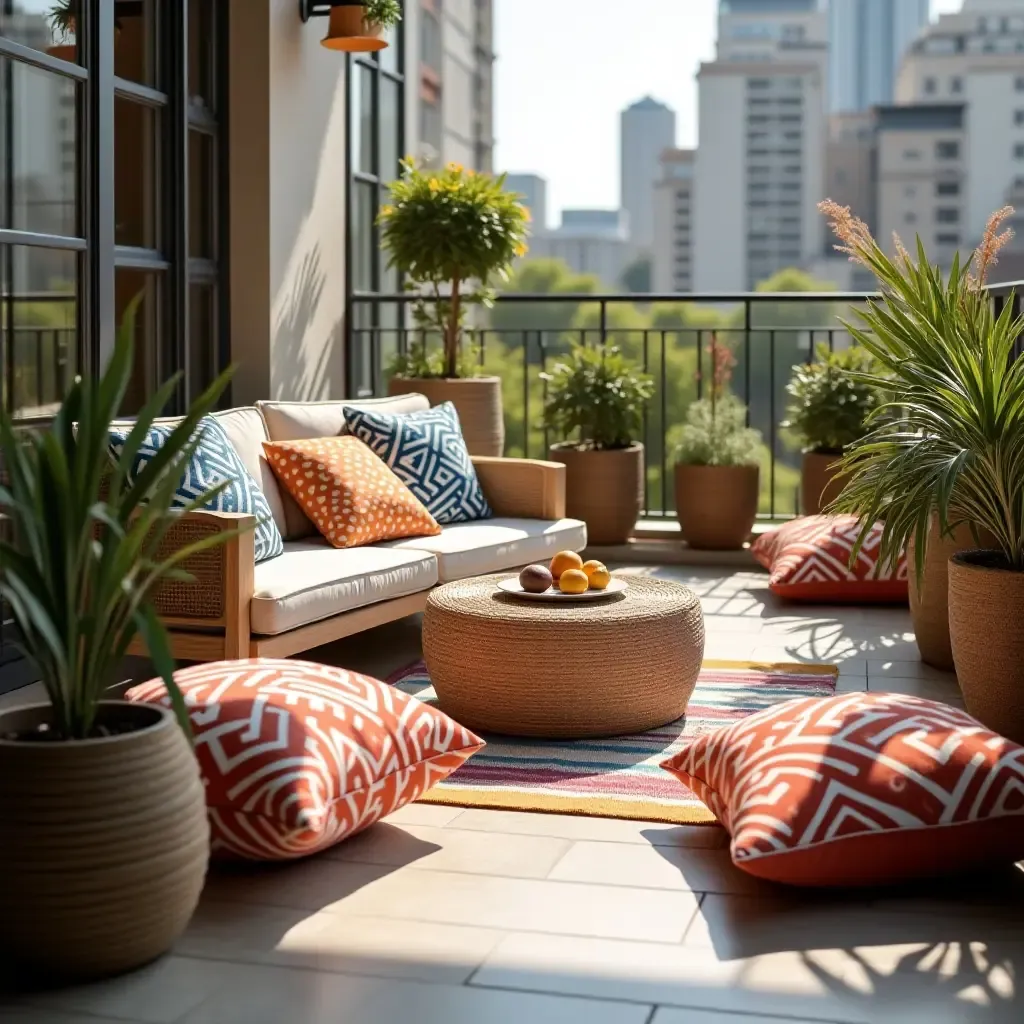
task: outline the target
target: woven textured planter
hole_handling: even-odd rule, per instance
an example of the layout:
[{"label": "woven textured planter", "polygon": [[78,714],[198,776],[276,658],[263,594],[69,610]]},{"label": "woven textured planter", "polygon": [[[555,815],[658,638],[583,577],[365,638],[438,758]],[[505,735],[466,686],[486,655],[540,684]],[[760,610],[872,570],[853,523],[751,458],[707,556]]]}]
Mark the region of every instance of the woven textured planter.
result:
[{"label": "woven textured planter", "polygon": [[845,482],[837,473],[833,467],[841,456],[833,453],[804,452],[802,457],[801,478],[801,506],[803,515],[817,515],[834,500],[838,497]]},{"label": "woven textured planter", "polygon": [[502,401],[502,383],[498,376],[457,379],[393,377],[389,383],[388,392],[390,396],[418,393],[427,397],[433,407],[449,401],[454,403],[470,455],[500,457],[504,454],[505,431]]},{"label": "woven textured planter", "polygon": [[757,514],[759,494],[759,466],[701,466],[677,464],[675,468],[676,511],[683,538],[691,548],[711,550],[739,550],[749,538]]},{"label": "woven textured planter", "polygon": [[1013,572],[1001,567],[1002,557],[996,552],[973,551],[956,554],[949,562],[949,618],[951,642],[956,671],[968,712],[988,727],[1018,743],[1024,743],[1024,631],[1020,624],[1021,611],[1024,607],[1024,572]]},{"label": "woven textured planter", "polygon": [[633,533],[643,505],[644,445],[636,444],[627,449],[605,450],[580,450],[572,445],[557,444],[550,447],[550,460],[566,465],[566,516],[586,521],[588,545],[609,546],[625,544]]},{"label": "woven textured planter", "polygon": [[[50,977],[95,978],[137,968],[167,951],[188,925],[204,884],[209,851],[209,833],[203,789],[195,756],[172,714],[160,707],[109,702],[101,706],[100,721],[109,725],[134,726],[134,731],[78,742],[37,742],[0,738],[0,944],[6,956]],[[21,734],[53,719],[49,705],[20,708],[0,714],[0,737]]]},{"label": "woven textured planter", "polygon": [[[922,661],[941,670],[954,671],[954,664],[950,637],[948,588],[948,562],[955,553],[979,547],[968,526],[961,526],[950,536],[940,537],[937,520],[933,520],[927,546],[923,575],[919,587],[915,561],[915,546],[912,538],[907,553],[910,610],[917,643]],[[981,540],[984,546],[992,539],[984,535]]]}]

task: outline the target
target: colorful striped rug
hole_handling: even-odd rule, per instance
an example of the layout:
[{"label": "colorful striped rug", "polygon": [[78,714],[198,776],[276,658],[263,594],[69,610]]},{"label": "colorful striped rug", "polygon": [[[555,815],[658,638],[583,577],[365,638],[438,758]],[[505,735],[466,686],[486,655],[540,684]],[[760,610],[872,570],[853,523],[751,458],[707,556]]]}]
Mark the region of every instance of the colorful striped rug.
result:
[{"label": "colorful striped rug", "polygon": [[[659,763],[694,738],[721,725],[793,698],[834,694],[839,670],[833,665],[769,664],[749,662],[705,661],[686,715],[669,725],[645,733],[604,739],[555,741],[487,735],[488,745],[445,781],[420,798],[422,802],[460,806],[546,812],[673,823],[712,824],[716,819],[696,797],[660,767]],[[436,696],[422,661],[395,674],[388,682],[423,701],[436,701]]]}]

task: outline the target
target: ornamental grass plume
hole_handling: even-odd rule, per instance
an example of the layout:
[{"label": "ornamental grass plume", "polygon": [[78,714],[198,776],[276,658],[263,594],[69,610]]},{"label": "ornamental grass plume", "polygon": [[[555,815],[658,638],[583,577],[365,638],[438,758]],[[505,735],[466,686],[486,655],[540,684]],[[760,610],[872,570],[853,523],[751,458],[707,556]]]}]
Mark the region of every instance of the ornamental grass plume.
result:
[{"label": "ornamental grass plume", "polygon": [[1017,357],[1017,347],[1024,334],[1024,317],[1015,314],[1012,296],[997,310],[985,287],[990,272],[1013,233],[1003,226],[1014,210],[1006,206],[991,215],[979,246],[967,262],[955,255],[948,273],[930,262],[920,237],[913,257],[897,239],[895,258],[887,256],[864,223],[846,207],[827,199],[820,205],[840,243],[835,247],[875,275],[882,295],[853,310],[855,323],[842,322],[853,338],[873,355],[879,370],[851,374],[857,382],[888,391],[890,397],[870,414],[865,437],[850,447],[838,465],[847,485],[828,511],[855,514],[863,521],[863,531],[851,559],[877,520],[883,520],[880,561],[894,564],[913,539],[918,579],[922,578],[927,544],[933,518],[946,536],[961,524],[992,534],[1005,566],[1024,571],[1024,359]]}]

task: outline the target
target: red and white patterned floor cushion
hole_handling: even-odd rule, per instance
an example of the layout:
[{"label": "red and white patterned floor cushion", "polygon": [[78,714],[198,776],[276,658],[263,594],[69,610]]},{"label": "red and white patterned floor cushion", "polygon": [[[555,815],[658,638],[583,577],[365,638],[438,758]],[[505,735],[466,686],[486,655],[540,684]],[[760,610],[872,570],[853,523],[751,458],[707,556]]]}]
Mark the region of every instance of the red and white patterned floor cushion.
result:
[{"label": "red and white patterned floor cushion", "polygon": [[769,587],[777,595],[794,600],[824,602],[902,603],[908,600],[907,570],[906,559],[902,555],[895,567],[887,564],[878,569],[882,524],[877,522],[871,529],[851,569],[850,558],[861,528],[859,519],[848,515],[829,516],[819,515],[798,518],[758,537],[751,548],[754,557],[770,572]]},{"label": "red and white patterned floor cushion", "polygon": [[858,693],[824,698],[802,698],[759,712],[701,737],[661,765],[697,794],[730,833],[733,863],[750,874],[777,882],[807,886],[873,885],[1012,864],[1024,858],[1024,748],[991,732],[960,709],[902,694]]},{"label": "red and white patterned floor cushion", "polygon": [[[174,676],[189,708],[210,818],[213,856],[230,859],[287,860],[320,851],[365,828],[419,796],[447,776],[485,745],[483,741],[439,710],[370,677],[339,668],[293,660],[255,659],[210,663],[178,671]],[[163,681],[156,679],[129,690],[126,700],[170,704]]]}]

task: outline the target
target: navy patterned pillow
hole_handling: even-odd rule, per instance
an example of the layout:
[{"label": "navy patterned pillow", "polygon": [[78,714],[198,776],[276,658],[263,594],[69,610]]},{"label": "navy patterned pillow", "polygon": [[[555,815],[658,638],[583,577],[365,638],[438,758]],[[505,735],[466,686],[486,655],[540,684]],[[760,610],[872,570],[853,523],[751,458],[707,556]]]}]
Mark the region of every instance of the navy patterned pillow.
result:
[{"label": "navy patterned pillow", "polygon": [[403,414],[372,412],[345,406],[344,415],[349,431],[379,456],[423,504],[440,525],[488,518],[492,515],[469,454],[454,405],[447,402],[428,410]]},{"label": "navy patterned pillow", "polygon": [[[218,511],[253,514],[258,520],[254,535],[255,561],[260,562],[283,553],[283,540],[261,488],[246,468],[220,423],[213,416],[207,416],[199,421],[198,430],[202,432],[201,440],[180,481],[174,501],[175,506],[184,507],[208,490],[225,481],[230,481],[230,485],[220,492],[206,508],[210,511]],[[129,482],[133,482],[166,441],[173,429],[174,425],[153,425],[127,473]],[[110,452],[115,459],[119,458],[131,430],[129,426],[124,428],[112,428],[109,437]]]}]

